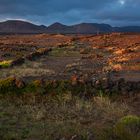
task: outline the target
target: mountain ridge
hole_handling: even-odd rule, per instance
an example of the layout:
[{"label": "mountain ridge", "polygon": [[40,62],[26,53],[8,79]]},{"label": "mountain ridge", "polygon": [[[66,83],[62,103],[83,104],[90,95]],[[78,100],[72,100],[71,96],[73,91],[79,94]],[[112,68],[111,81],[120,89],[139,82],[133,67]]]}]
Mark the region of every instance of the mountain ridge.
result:
[{"label": "mountain ridge", "polygon": [[6,20],[8,21],[0,22],[0,33],[18,33],[16,34],[25,33],[54,33],[71,34],[69,33],[76,34],[94,34],[103,33],[120,32],[140,32],[140,26],[132,26],[114,27],[110,26],[112,25],[101,23],[81,23],[73,25],[65,25],[58,22],[54,23],[49,26],[42,25],[38,25],[31,23],[27,21],[17,20]]}]

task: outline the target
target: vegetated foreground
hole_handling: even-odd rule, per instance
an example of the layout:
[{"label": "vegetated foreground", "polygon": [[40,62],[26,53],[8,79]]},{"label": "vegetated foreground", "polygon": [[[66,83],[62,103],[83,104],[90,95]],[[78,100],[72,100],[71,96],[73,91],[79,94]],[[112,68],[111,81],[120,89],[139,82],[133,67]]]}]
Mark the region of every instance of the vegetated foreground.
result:
[{"label": "vegetated foreground", "polygon": [[140,140],[140,112],[139,108],[140,102],[140,98],[139,94],[140,88],[140,34],[127,34],[113,33],[113,34],[93,36],[94,35],[50,35],[46,34],[32,35],[11,35],[0,36],[0,138],[3,140],[17,140],[21,139],[32,140],[97,140]]}]

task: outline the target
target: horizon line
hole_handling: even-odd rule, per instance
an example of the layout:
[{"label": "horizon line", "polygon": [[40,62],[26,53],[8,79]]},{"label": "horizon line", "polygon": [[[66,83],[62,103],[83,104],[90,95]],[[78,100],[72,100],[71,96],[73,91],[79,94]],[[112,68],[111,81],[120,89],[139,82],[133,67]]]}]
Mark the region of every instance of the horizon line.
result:
[{"label": "horizon line", "polygon": [[103,24],[110,25],[112,27],[133,27],[131,26],[136,27],[140,27],[140,25],[132,25],[118,26],[112,26],[111,24],[100,22],[81,22],[69,25],[59,22],[57,22],[57,21],[48,25],[36,23],[33,21],[28,20],[24,19],[7,19],[3,20],[0,20],[0,24],[1,23],[8,21],[18,21],[30,23],[38,26],[44,26],[48,27],[52,25],[57,23],[65,26],[72,26],[82,24]]}]

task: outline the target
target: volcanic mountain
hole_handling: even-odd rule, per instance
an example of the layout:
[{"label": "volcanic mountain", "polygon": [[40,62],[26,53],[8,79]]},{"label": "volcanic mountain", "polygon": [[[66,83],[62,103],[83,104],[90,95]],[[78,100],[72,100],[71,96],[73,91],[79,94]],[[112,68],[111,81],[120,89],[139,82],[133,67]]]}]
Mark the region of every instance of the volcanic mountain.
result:
[{"label": "volcanic mountain", "polygon": [[110,25],[104,24],[87,23],[83,23],[70,26],[67,26],[60,23],[55,23],[51,25],[47,28],[47,32],[52,33],[71,33],[76,34],[74,33],[85,34],[96,33],[101,32],[99,33],[108,32],[112,32],[112,27]]},{"label": "volcanic mountain", "polygon": [[36,25],[33,24],[25,21],[15,20],[7,20],[9,21],[1,22],[0,23],[0,33],[40,33],[45,31],[47,27],[46,27],[43,25],[40,26]]},{"label": "volcanic mountain", "polygon": [[108,24],[104,24],[90,23],[84,23],[68,26],[57,22],[47,27],[48,26],[41,25],[37,25],[30,23],[26,21],[14,20],[7,20],[9,21],[1,22],[0,23],[0,34],[5,33],[7,34],[12,33],[16,34],[15,33],[19,34],[21,33],[25,34],[32,33],[30,34],[37,33],[46,33],[59,34],[57,33],[66,34],[94,34],[103,33],[120,32],[140,32],[140,26],[135,26],[117,27],[113,27]]}]

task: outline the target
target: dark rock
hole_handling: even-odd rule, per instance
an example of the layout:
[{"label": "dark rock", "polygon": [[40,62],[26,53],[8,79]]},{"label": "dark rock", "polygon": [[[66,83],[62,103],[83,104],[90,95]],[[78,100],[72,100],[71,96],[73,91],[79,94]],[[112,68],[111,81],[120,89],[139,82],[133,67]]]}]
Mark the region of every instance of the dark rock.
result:
[{"label": "dark rock", "polygon": [[126,79],[122,78],[118,80],[118,90],[122,90],[125,86],[125,80]]},{"label": "dark rock", "polygon": [[103,78],[101,82],[102,86],[103,89],[107,89],[109,85],[109,81],[108,78]]},{"label": "dark rock", "polygon": [[53,49],[49,48],[44,48],[46,49],[42,48],[40,49],[35,52],[33,52],[26,56],[26,59],[30,60],[31,61],[32,61],[37,58],[43,55],[49,54],[47,53]]},{"label": "dark rock", "polygon": [[24,63],[25,62],[24,58],[19,58],[13,61],[12,62],[11,66],[20,65]]}]

